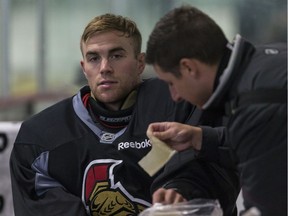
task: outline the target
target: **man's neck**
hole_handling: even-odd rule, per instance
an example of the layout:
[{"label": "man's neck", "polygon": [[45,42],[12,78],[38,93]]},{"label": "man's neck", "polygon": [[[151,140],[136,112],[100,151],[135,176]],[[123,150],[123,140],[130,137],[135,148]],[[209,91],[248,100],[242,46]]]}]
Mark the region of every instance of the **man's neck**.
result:
[{"label": "man's neck", "polygon": [[[134,90],[133,91],[129,93],[127,97],[124,100],[117,102],[101,104],[108,110],[113,111],[123,110],[128,108],[134,105],[136,101],[137,97],[137,92],[138,91]],[[97,101],[97,99],[95,99],[95,97],[91,91],[91,97]]]}]

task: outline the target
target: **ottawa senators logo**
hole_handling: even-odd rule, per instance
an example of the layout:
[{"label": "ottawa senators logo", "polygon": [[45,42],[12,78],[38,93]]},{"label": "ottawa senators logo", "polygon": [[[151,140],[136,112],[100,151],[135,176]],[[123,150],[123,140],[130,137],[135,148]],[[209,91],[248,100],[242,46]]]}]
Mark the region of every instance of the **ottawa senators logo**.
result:
[{"label": "ottawa senators logo", "polygon": [[102,159],[91,161],[87,167],[85,171],[83,182],[82,195],[82,199],[89,214],[95,216],[113,215],[114,216],[128,216],[137,215],[151,204],[146,201],[141,199],[137,199],[127,192],[120,182],[114,183],[114,178],[113,169],[117,166],[122,163],[122,160]]}]

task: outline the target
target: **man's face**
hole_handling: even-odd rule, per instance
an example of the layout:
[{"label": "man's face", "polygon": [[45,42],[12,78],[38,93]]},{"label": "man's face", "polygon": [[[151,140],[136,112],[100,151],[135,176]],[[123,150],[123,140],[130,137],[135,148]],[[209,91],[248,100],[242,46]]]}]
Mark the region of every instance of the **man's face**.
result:
[{"label": "man's face", "polygon": [[173,100],[177,102],[178,101],[185,100],[201,108],[207,100],[209,97],[211,93],[210,88],[205,83],[200,80],[198,75],[196,76],[195,76],[189,72],[185,71],[181,71],[181,76],[177,77],[170,72],[163,71],[161,67],[160,68],[157,64],[153,66],[158,78],[164,81],[168,84],[171,96]]},{"label": "man's face", "polygon": [[144,69],[145,65],[145,58],[143,53],[136,56],[134,50],[133,39],[124,36],[120,33],[116,31],[111,31],[109,32],[97,33],[86,42],[88,43],[82,43],[83,59],[81,63],[82,68],[92,92],[95,98],[105,104],[108,109],[118,110],[123,101],[126,97],[140,82],[140,76]]}]

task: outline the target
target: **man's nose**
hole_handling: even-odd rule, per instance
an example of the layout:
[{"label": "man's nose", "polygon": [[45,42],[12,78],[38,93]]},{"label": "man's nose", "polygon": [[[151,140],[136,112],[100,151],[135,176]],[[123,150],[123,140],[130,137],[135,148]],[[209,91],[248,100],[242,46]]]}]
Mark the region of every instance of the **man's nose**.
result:
[{"label": "man's nose", "polygon": [[108,59],[103,58],[101,62],[100,71],[101,73],[105,73],[113,71],[112,70],[111,64]]}]

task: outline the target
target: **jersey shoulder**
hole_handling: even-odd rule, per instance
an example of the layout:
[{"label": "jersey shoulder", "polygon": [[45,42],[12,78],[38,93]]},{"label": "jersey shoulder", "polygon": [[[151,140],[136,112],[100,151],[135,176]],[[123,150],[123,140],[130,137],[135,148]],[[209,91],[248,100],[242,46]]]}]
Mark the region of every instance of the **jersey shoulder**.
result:
[{"label": "jersey shoulder", "polygon": [[67,98],[53,105],[34,115],[28,119],[23,122],[18,133],[15,143],[32,144],[36,144],[40,145],[44,148],[52,148],[56,146],[69,140],[74,139],[80,136],[83,130],[81,130],[82,127],[79,120],[76,115],[72,103],[72,98]]}]

